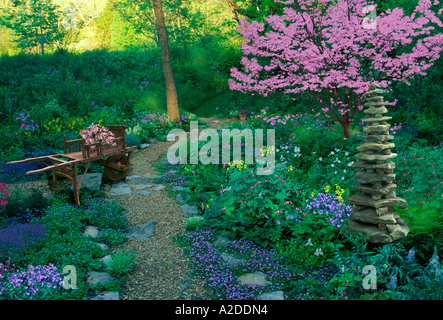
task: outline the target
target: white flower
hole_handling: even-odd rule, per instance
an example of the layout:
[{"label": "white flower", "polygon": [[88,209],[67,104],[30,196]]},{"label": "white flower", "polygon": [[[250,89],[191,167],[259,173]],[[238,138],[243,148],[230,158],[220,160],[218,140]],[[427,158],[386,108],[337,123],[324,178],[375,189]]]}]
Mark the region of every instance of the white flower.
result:
[{"label": "white flower", "polygon": [[335,171],[334,174],[337,174],[339,172]]},{"label": "white flower", "polygon": [[353,165],[355,163],[352,161],[349,163],[348,164],[349,167]]},{"label": "white flower", "polygon": [[310,237],[305,245],[306,246],[310,245],[311,247],[312,245],[312,243]]},{"label": "white flower", "polygon": [[331,167],[334,167],[336,165],[332,164],[331,163]]},{"label": "white flower", "polygon": [[346,173],[346,169],[345,170],[344,168],[343,173]]},{"label": "white flower", "polygon": [[321,161],[322,161],[322,157],[319,157],[318,160]]},{"label": "white flower", "polygon": [[323,253],[321,249],[322,248],[317,248],[314,254],[317,256],[322,255],[323,255]]},{"label": "white flower", "polygon": [[347,152],[345,152],[345,156],[348,156],[350,154]]}]

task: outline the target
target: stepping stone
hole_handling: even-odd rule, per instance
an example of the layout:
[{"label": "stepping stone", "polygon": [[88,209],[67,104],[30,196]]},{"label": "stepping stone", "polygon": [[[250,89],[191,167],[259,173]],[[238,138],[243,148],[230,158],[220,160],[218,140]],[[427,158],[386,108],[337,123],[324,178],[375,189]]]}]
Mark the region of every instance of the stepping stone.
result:
[{"label": "stepping stone", "polygon": [[[102,181],[102,173],[86,173],[84,177],[81,186],[80,185],[81,188],[85,187],[91,190],[99,191],[101,187]],[[70,189],[73,190],[73,186],[71,184]]]},{"label": "stepping stone", "polygon": [[105,292],[105,293],[98,295],[97,295],[89,300],[120,300],[119,293],[117,292]]},{"label": "stepping stone", "polygon": [[141,144],[140,147],[140,149],[145,149],[149,147],[151,145],[149,144]]},{"label": "stepping stone", "polygon": [[138,190],[137,189],[136,194],[143,195],[147,195],[152,193],[152,192],[145,190]]},{"label": "stepping stone", "polygon": [[256,297],[258,301],[259,300],[284,300],[284,295],[282,291],[276,291],[274,292],[273,292],[261,294]]},{"label": "stepping stone", "polygon": [[137,175],[130,175],[132,176],[127,176],[126,179],[127,180],[131,181],[132,180],[136,178],[137,178],[141,177]]},{"label": "stepping stone", "polygon": [[89,173],[85,175],[82,182],[81,187],[86,187],[92,190],[98,191],[100,189],[102,181],[102,173]]},{"label": "stepping stone", "polygon": [[128,186],[130,185],[124,186],[125,185],[121,186],[114,187],[111,189],[109,194],[113,196],[118,196],[131,194],[131,188]]},{"label": "stepping stone", "polygon": [[109,246],[107,244],[101,243],[97,243],[98,246],[105,252],[107,252],[109,250]]},{"label": "stepping stone", "polygon": [[89,285],[104,284],[108,283],[112,278],[109,273],[105,272],[104,272],[91,271],[87,273],[87,282]]},{"label": "stepping stone", "polygon": [[149,174],[144,174],[143,176],[144,178],[155,179],[159,179],[161,176],[159,174],[155,174],[147,173]]},{"label": "stepping stone", "polygon": [[147,188],[147,187],[151,187],[154,185],[150,184],[138,184],[140,185],[136,185],[135,187],[137,190],[141,190]]},{"label": "stepping stone", "polygon": [[116,181],[112,183],[112,186],[115,187],[126,187],[130,185],[127,182],[123,181]]},{"label": "stepping stone", "polygon": [[198,214],[198,210],[196,206],[192,206],[188,204],[184,204],[179,206],[181,207],[183,213],[189,215],[193,215]]},{"label": "stepping stone", "polygon": [[128,229],[127,237],[128,239],[139,240],[143,240],[150,239],[151,236],[154,231],[156,223],[156,222],[152,221],[146,223],[133,226],[129,226]]},{"label": "stepping stone", "polygon": [[184,201],[182,200],[184,200],[182,195],[181,194],[177,194],[176,197],[176,201],[180,203]]},{"label": "stepping stone", "polygon": [[226,253],[222,253],[221,255],[224,261],[230,266],[235,267],[245,261],[242,259],[238,259],[234,257],[235,256]]},{"label": "stepping stone", "polygon": [[254,273],[250,273],[239,276],[238,279],[239,280],[241,284],[255,285],[259,285],[264,286],[270,283],[270,282],[266,280],[266,276],[264,273],[260,272],[256,272]]},{"label": "stepping stone", "polygon": [[87,226],[84,231],[83,234],[85,236],[89,236],[93,238],[97,238],[101,236],[102,233],[97,227],[93,226]]},{"label": "stepping stone", "polygon": [[158,190],[156,191],[161,190],[162,190],[166,187],[165,186],[161,184],[156,187],[151,190]]},{"label": "stepping stone", "polygon": [[213,245],[216,246],[223,246],[227,245],[230,241],[231,240],[224,236],[218,236],[216,240],[214,241]]},{"label": "stepping stone", "polygon": [[103,257],[104,258],[99,259],[99,261],[104,263],[106,267],[112,260],[112,259],[111,255],[107,255]]}]

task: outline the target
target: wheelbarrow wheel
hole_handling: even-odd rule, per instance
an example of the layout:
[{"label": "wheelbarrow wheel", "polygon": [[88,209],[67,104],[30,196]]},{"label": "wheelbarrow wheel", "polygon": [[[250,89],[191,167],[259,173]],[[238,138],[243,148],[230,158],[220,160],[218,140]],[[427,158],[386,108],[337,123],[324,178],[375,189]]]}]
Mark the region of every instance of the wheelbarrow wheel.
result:
[{"label": "wheelbarrow wheel", "polygon": [[130,166],[129,156],[122,154],[123,155],[119,155],[111,156],[107,159],[104,168],[105,166],[105,171],[106,175],[111,181],[115,181],[120,180],[125,178],[129,172],[131,165]]}]

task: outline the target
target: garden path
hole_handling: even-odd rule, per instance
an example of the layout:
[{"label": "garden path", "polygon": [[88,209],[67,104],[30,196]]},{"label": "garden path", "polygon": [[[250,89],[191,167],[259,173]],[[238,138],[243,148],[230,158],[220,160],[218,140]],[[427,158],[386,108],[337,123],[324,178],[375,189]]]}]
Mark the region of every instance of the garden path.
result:
[{"label": "garden path", "polygon": [[[142,149],[131,157],[131,170],[125,180],[104,185],[104,191],[110,196],[119,198],[126,211],[129,226],[144,225],[155,225],[153,233],[146,239],[140,240],[130,239],[121,247],[136,251],[135,270],[129,274],[120,297],[124,300],[182,300],[209,299],[209,292],[203,279],[191,279],[188,275],[188,268],[189,260],[185,255],[182,248],[177,247],[171,237],[184,231],[186,218],[190,212],[198,209],[192,208],[186,204],[181,206],[177,200],[173,200],[166,187],[162,182],[159,174],[153,166],[166,154],[168,149],[174,142],[154,141],[146,149]],[[207,123],[209,128],[216,129],[222,127],[224,122],[232,122],[236,118],[199,118]]]},{"label": "garden path", "polygon": [[204,281],[192,280],[188,277],[188,260],[184,253],[182,248],[177,247],[172,239],[173,236],[184,231],[186,214],[182,210],[178,202],[172,199],[165,186],[159,181],[160,175],[152,165],[159,161],[173,143],[156,141],[147,148],[143,149],[131,156],[131,169],[125,181],[104,184],[104,192],[110,196],[118,198],[126,210],[126,214],[129,226],[134,226],[151,222],[155,223],[154,233],[147,239],[140,240],[130,239],[121,247],[137,252],[134,271],[129,274],[125,283],[120,297],[124,300],[150,300],[207,299],[208,293],[204,286]]}]

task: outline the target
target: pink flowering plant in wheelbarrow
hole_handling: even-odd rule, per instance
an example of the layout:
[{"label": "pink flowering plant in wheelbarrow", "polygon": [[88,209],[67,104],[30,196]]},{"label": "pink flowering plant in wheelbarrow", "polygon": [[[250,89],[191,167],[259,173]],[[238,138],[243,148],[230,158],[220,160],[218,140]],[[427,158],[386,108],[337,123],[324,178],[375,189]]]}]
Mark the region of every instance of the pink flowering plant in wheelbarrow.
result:
[{"label": "pink flowering plant in wheelbarrow", "polygon": [[[88,128],[80,132],[80,136],[85,140],[86,145],[91,145],[102,142],[105,145],[109,145],[116,146],[115,138],[113,133],[110,130],[103,126],[99,124],[91,124]],[[93,146],[90,148],[92,149],[95,147]]]}]

